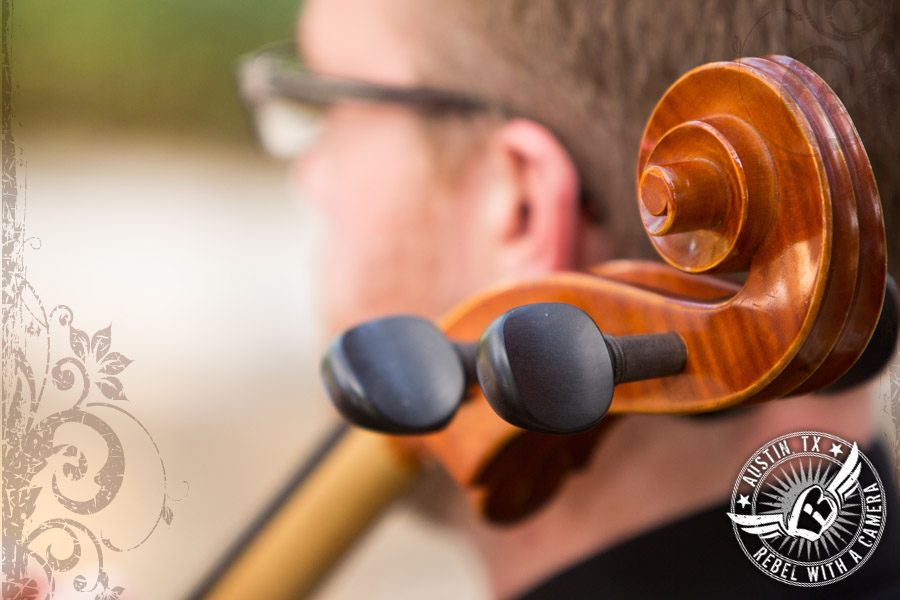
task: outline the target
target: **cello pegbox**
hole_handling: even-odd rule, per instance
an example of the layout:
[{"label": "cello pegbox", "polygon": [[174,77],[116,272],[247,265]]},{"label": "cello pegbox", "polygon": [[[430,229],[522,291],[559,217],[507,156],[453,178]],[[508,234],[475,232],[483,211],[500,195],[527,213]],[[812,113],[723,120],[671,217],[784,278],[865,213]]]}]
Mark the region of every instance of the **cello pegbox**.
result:
[{"label": "cello pegbox", "polygon": [[[885,289],[886,257],[880,202],[871,168],[853,124],[837,97],[809,68],[785,56],[706,64],[686,74],[671,86],[652,113],[641,142],[637,167],[638,205],[652,243],[671,267],[648,261],[607,262],[585,273],[557,273],[545,279],[495,288],[467,300],[443,318],[440,326],[452,339],[475,340],[499,316],[526,303],[563,302],[580,308],[605,333],[616,337],[675,332],[684,340],[687,361],[679,374],[617,385],[608,414],[709,412],[821,389],[839,378],[861,355],[878,321]],[[608,419],[584,433],[564,437],[528,432],[501,421],[482,397],[472,397],[443,431],[401,443],[407,449],[437,456],[486,518],[507,523],[525,517],[553,496],[555,488],[585,461]],[[746,271],[740,282],[704,274]]]}]

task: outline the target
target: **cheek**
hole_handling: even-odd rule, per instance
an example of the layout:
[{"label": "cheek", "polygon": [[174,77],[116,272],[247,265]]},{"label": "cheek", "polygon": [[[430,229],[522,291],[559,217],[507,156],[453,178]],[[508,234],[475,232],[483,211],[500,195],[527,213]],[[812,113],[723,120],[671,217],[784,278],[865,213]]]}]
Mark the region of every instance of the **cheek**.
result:
[{"label": "cheek", "polygon": [[452,277],[452,213],[449,209],[451,199],[441,196],[430,164],[419,139],[408,137],[402,129],[380,137],[355,136],[351,145],[334,138],[315,155],[308,158],[298,173],[308,196],[325,219],[326,245],[319,262],[321,267],[323,300],[332,333],[362,320],[399,312],[435,317],[448,308]]},{"label": "cheek", "polygon": [[[427,212],[411,211],[394,212],[383,204],[378,210],[362,209],[334,224],[328,234],[328,252],[324,258],[323,289],[325,302],[335,327],[346,327],[360,321],[398,313],[415,314],[434,319],[448,308],[448,297],[453,294],[442,222]],[[429,201],[427,197],[421,196],[410,200]],[[396,196],[389,201],[400,200]]]}]

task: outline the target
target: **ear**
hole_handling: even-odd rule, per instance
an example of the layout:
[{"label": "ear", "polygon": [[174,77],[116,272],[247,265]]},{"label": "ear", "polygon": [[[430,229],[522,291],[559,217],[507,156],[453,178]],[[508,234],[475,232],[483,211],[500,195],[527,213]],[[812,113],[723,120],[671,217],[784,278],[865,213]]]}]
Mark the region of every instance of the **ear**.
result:
[{"label": "ear", "polygon": [[546,127],[526,119],[515,119],[502,124],[492,133],[488,142],[498,178],[484,209],[489,210],[495,236],[493,250],[500,266],[507,275],[521,277],[539,276],[558,270],[574,268],[576,227],[579,215],[579,180],[576,168],[568,152]]}]

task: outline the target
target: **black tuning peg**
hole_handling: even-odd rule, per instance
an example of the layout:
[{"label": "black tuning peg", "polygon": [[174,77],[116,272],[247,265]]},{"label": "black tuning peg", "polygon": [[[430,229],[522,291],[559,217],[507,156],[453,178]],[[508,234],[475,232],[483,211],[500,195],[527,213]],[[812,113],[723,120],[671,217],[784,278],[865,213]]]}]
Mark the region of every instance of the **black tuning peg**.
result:
[{"label": "black tuning peg", "polygon": [[321,371],[329,396],[340,413],[350,422],[369,429],[396,434],[419,434],[439,430],[450,421],[462,400],[467,383],[467,372],[474,383],[474,344],[454,344],[430,321],[410,316],[395,316],[367,322],[342,333],[332,341],[322,361]]},{"label": "black tuning peg", "polygon": [[561,303],[544,303],[521,306],[498,317],[483,333],[477,347],[476,362],[477,377],[487,400],[500,417],[518,427],[542,433],[574,433],[588,429],[599,422],[609,409],[615,384],[681,373],[686,364],[686,348],[679,334],[671,333],[616,337],[603,335],[589,315],[577,307]]}]

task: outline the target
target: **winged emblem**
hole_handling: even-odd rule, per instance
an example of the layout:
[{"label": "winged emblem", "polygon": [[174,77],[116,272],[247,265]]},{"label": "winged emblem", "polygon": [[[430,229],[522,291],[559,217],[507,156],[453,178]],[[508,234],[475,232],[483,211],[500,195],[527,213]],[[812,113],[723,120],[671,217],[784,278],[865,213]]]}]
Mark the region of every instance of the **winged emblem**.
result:
[{"label": "winged emblem", "polygon": [[824,489],[817,481],[803,489],[794,501],[790,510],[784,512],[750,515],[727,513],[731,520],[742,528],[745,533],[757,535],[764,540],[785,535],[794,538],[802,538],[812,542],[817,541],[836,520],[845,502],[854,492],[862,467],[860,462],[857,444],[854,443],[846,461]]}]

